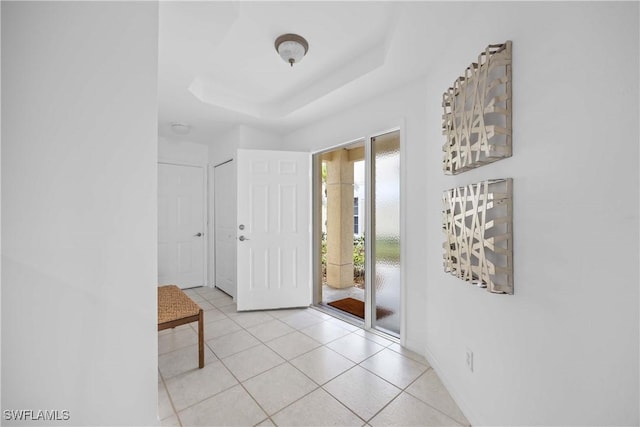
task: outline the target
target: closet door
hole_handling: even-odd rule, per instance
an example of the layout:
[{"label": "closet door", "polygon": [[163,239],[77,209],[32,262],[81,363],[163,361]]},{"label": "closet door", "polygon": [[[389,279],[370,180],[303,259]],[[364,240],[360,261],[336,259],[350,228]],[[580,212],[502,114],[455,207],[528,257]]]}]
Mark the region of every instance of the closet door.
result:
[{"label": "closet door", "polygon": [[204,169],[200,167],[163,163],[158,163],[158,285],[174,284],[182,288],[201,286],[205,285],[205,216]]}]

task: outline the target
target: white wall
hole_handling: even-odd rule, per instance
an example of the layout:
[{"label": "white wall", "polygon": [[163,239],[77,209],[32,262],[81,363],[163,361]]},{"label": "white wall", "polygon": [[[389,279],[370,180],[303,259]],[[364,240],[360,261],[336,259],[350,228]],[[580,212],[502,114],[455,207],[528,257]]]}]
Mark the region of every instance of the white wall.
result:
[{"label": "white wall", "polygon": [[177,163],[206,166],[208,162],[209,150],[208,145],[193,142],[180,138],[171,139],[164,137],[158,137],[158,162]]},{"label": "white wall", "polygon": [[239,125],[222,134],[214,136],[209,145],[209,160],[211,165],[216,165],[235,157],[237,148],[248,149],[263,149],[280,150],[283,142],[283,136],[277,133],[247,125]]},{"label": "white wall", "polygon": [[227,161],[235,157],[236,151],[240,143],[240,127],[236,126],[223,134],[215,136],[209,144],[209,163],[214,166]]},{"label": "white wall", "polygon": [[286,135],[280,149],[295,151],[317,151],[379,134],[395,128],[401,128],[401,163],[403,167],[401,178],[401,231],[403,238],[401,244],[404,279],[403,309],[406,321],[401,324],[402,341],[404,346],[421,354],[425,354],[426,342],[424,327],[426,320],[424,307],[426,296],[422,267],[424,263],[423,248],[426,231],[424,220],[425,211],[424,198],[425,188],[423,160],[426,152],[424,137],[426,131],[424,119],[425,115],[426,84],[423,78],[405,85],[389,93],[375,97],[361,104]]},{"label": "white wall", "polygon": [[[158,5],[152,2],[98,3],[92,2],[2,2],[2,385],[2,409],[69,410],[71,419],[65,425],[152,425],[157,422],[156,241],[157,225],[157,53]],[[40,421],[26,424],[54,424]]]},{"label": "white wall", "polygon": [[281,149],[283,138],[280,134],[267,130],[257,128],[252,126],[243,125],[239,127],[239,148],[246,149],[278,150]]},{"label": "white wall", "polygon": [[[441,56],[434,59],[433,71],[423,79],[286,136],[286,149],[320,149],[405,122],[406,242],[407,346],[426,354],[472,423],[484,425],[635,425],[639,424],[638,361],[639,320],[638,227],[638,102],[638,3],[411,3],[412,16],[444,22],[457,15],[455,37],[451,37]],[[442,174],[441,94],[488,43],[509,40],[514,40],[513,94],[514,157],[451,178]],[[492,295],[442,272],[441,191],[489,178],[514,177],[514,235],[515,296]],[[475,373],[466,372],[465,348],[474,350]],[[500,25],[477,25],[481,22],[494,22]]]},{"label": "white wall", "polygon": [[283,149],[314,151],[370,136],[374,136],[393,128],[400,127],[402,152],[404,192],[401,207],[405,225],[409,231],[403,236],[405,249],[402,254],[406,275],[405,280],[405,303],[406,325],[402,326],[404,343],[406,347],[423,354],[426,346],[426,337],[424,333],[425,317],[424,306],[426,297],[423,276],[424,254],[423,250],[426,227],[423,219],[426,213],[424,198],[425,189],[424,172],[424,161],[426,154],[424,139],[426,131],[424,120],[425,114],[426,85],[423,78],[385,95],[377,97],[353,108],[287,135]]}]

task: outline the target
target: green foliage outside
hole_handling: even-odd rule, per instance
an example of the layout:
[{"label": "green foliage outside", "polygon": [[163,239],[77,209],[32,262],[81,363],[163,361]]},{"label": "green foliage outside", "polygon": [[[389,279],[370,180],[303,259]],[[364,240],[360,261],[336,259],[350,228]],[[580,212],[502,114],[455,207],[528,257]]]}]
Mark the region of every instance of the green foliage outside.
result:
[{"label": "green foliage outside", "polygon": [[360,283],[364,284],[365,276],[365,242],[364,235],[360,237],[354,237],[353,252],[354,276],[354,280],[356,283]]},{"label": "green foliage outside", "polygon": [[321,261],[323,276],[326,275],[327,257],[327,237],[325,232],[322,232],[321,241]]}]

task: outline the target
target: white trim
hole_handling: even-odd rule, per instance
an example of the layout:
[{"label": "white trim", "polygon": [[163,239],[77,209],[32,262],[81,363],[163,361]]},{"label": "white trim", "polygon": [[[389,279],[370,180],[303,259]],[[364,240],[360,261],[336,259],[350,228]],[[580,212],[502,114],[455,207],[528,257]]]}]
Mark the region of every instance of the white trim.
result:
[{"label": "white trim", "polygon": [[375,214],[373,211],[374,207],[372,204],[373,198],[373,191],[372,184],[373,180],[372,171],[372,142],[373,136],[368,136],[365,141],[365,205],[365,288],[365,313],[364,326],[366,330],[372,330],[375,325],[374,317],[375,297],[373,290],[375,283],[373,274],[374,268],[373,254],[375,250],[372,237],[373,221]]},{"label": "white trim", "polygon": [[[209,186],[210,188],[208,202],[209,212],[208,217],[211,233],[209,234],[208,245],[210,245],[210,250],[211,256],[207,263],[210,271],[208,287],[216,288],[215,273],[215,264],[216,260],[215,245],[215,173],[214,169],[234,161],[236,160],[236,155],[227,160],[214,164],[208,164],[206,169],[211,169],[209,176]],[[234,295],[233,299],[235,302],[236,298]],[[236,178],[236,185],[237,183],[237,176]]]},{"label": "white trim", "polygon": [[[202,199],[203,203],[202,224],[203,233],[206,240],[205,244],[203,244],[203,286],[208,287],[208,242],[209,237],[208,218],[208,206],[207,202],[208,198],[208,171],[206,165],[201,165],[183,162],[158,160],[157,164],[171,165],[175,166],[201,168],[203,171],[203,190]],[[158,187],[159,183],[157,183]]]},{"label": "white trim", "polygon": [[159,164],[163,164],[179,166],[193,167],[206,168],[207,164],[199,164],[186,162],[169,160],[163,160],[159,159],[157,163]]},{"label": "white trim", "polygon": [[407,230],[406,228],[407,220],[406,216],[407,212],[407,187],[406,148],[407,144],[406,133],[406,124],[403,118],[399,126],[400,136],[400,207],[400,279],[401,284],[400,289],[400,345],[404,347],[406,343],[407,317],[407,305],[406,278]]},{"label": "white trim", "polygon": [[208,217],[208,202],[207,204],[208,196],[208,169],[205,164],[204,166],[202,166],[204,175],[203,180],[203,221],[205,237],[204,252],[204,286],[209,288],[208,273],[208,261],[209,257],[208,244],[210,233]]},{"label": "white trim", "polygon": [[321,160],[319,157],[320,153],[310,154],[311,167],[310,171],[311,175],[310,183],[311,182],[310,192],[311,198],[311,225],[312,229],[311,234],[311,261],[310,266],[312,297],[311,303],[312,307],[317,306],[322,302],[318,298],[321,294],[322,283],[319,289],[315,279],[321,276],[321,262],[315,262],[321,258],[321,242],[321,238],[322,232],[321,219],[322,213],[320,213],[320,218],[318,218],[318,212],[322,212],[322,206],[318,204],[318,198],[316,192],[316,188],[322,189],[321,168]]},{"label": "white trim", "polygon": [[318,154],[321,154],[332,151],[358,143],[363,142],[361,143],[366,143],[367,138],[365,135],[364,137],[360,137],[349,141],[325,148],[317,150],[311,152],[311,155],[314,156]]},{"label": "white trim", "polygon": [[213,168],[218,167],[231,162],[235,160],[234,159],[233,157],[229,159],[216,164],[209,164],[209,166]]},{"label": "white trim", "polygon": [[314,209],[315,199],[313,191],[314,187],[314,160],[313,155],[308,154],[307,158],[308,188],[311,190],[308,195],[307,202],[308,215],[307,217],[309,225],[308,232],[308,241],[309,249],[307,253],[308,279],[307,285],[309,288],[309,306],[313,306],[316,295],[314,287],[315,267],[313,262],[315,258],[314,249],[315,248],[314,241],[315,234],[314,217]]},{"label": "white trim", "polygon": [[207,260],[208,273],[207,282],[207,286],[211,288],[215,287],[215,214],[214,216],[215,180],[213,168],[216,167],[208,163],[207,168],[208,179],[207,204],[208,209],[207,216],[207,222],[210,232],[207,239],[207,245],[209,257]]}]

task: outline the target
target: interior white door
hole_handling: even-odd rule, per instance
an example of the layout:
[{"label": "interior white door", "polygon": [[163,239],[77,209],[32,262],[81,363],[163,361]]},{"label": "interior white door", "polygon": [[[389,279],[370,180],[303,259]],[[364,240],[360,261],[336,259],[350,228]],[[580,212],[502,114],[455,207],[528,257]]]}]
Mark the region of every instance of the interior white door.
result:
[{"label": "interior white door", "polygon": [[236,294],[236,180],[235,162],[233,160],[214,167],[214,231],[215,286],[235,298]]},{"label": "interior white door", "polygon": [[182,288],[201,286],[205,285],[205,269],[204,260],[205,246],[204,171],[203,167],[197,167],[160,163],[158,167],[158,285],[175,284]]},{"label": "interior white door", "polygon": [[311,223],[310,218],[310,153],[252,150],[238,150],[237,157],[237,299],[237,310],[275,309],[280,308],[309,306],[311,302],[310,248]]}]

